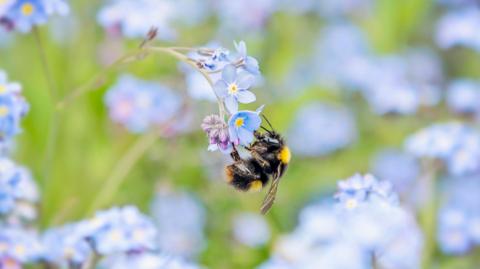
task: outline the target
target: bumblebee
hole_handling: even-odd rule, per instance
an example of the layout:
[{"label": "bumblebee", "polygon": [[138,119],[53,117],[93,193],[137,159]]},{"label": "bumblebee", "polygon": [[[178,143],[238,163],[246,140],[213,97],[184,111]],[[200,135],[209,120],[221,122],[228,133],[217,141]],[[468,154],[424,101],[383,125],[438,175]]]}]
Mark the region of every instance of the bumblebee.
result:
[{"label": "bumblebee", "polygon": [[250,154],[249,158],[241,158],[239,153],[234,146],[231,155],[234,163],[226,167],[226,172],[227,182],[237,189],[243,191],[257,192],[267,185],[271,179],[271,187],[266,195],[261,207],[261,213],[265,214],[273,205],[276,195],[280,179],[286,170],[291,158],[291,154],[289,149],[285,144],[284,140],[281,135],[274,131],[267,119],[267,122],[270,126],[271,130],[264,129],[267,133],[254,132],[255,140],[249,147],[245,147]]}]

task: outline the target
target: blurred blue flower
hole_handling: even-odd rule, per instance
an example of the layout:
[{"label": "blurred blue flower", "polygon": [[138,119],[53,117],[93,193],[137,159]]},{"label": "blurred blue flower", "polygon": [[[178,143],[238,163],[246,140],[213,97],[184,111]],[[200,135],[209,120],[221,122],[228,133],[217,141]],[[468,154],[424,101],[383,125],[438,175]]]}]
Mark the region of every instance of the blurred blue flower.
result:
[{"label": "blurred blue flower", "polygon": [[252,142],[254,138],[254,133],[260,126],[262,121],[259,115],[262,112],[258,110],[256,111],[240,111],[232,115],[228,121],[230,140],[234,144],[238,145],[238,144],[246,146]]},{"label": "blurred blue flower", "polygon": [[187,261],[181,258],[169,255],[155,253],[145,252],[140,253],[135,253],[116,255],[109,256],[100,263],[99,268],[106,269],[130,269],[134,268],[139,269],[199,269],[204,268],[196,264]]},{"label": "blurred blue flower", "polygon": [[0,258],[9,258],[21,263],[29,263],[33,262],[38,261],[41,255],[42,249],[41,245],[37,236],[33,231],[28,230],[20,228],[4,226],[0,226]]},{"label": "blurred blue flower", "polygon": [[[39,195],[36,183],[33,180],[29,171],[25,168],[17,165],[9,159],[1,156],[0,161],[0,216],[3,215],[14,213],[14,211],[18,211],[17,207],[20,207],[22,203],[25,204],[30,204],[32,208],[37,201],[38,203]],[[27,215],[22,215],[20,210],[20,216],[30,220],[36,217],[35,211],[34,213]]]},{"label": "blurred blue flower", "polygon": [[447,97],[446,98],[448,106],[454,111],[458,113],[471,114],[476,115],[480,115],[480,106],[477,104],[480,104],[480,83],[477,81],[465,79],[458,79],[451,82],[448,87]]},{"label": "blurred blue flower", "polygon": [[474,49],[478,51],[480,50],[480,33],[477,31],[480,26],[480,11],[474,6],[468,6],[459,9],[453,9],[443,16],[437,23],[436,42],[441,48],[448,49],[455,46],[462,46]]},{"label": "blurred blue flower", "polygon": [[411,155],[398,150],[390,149],[386,149],[377,153],[372,162],[372,168],[373,174],[379,178],[388,179],[394,186],[396,191],[403,193],[410,191],[414,183],[420,174],[420,166],[417,160]]},{"label": "blurred blue flower", "polygon": [[370,13],[373,9],[374,5],[374,1],[370,0],[325,0],[317,3],[318,5],[317,9],[319,14],[323,17],[333,20],[338,19],[338,17],[349,15],[365,15]]},{"label": "blurred blue flower", "polygon": [[17,1],[9,1],[0,4],[0,19],[4,19],[6,24],[13,28],[25,33],[30,31],[33,26],[44,24],[50,15],[57,14],[64,16],[69,13],[69,5],[63,0],[19,0]]},{"label": "blurred blue flower", "polygon": [[11,20],[15,28],[22,32],[29,32],[33,26],[45,23],[47,21],[48,15],[46,12],[44,4],[42,0],[18,0],[10,9],[6,15],[7,19]]},{"label": "blurred blue flower", "polygon": [[363,193],[362,201],[347,210],[342,205],[342,198],[335,204],[325,202],[315,203],[304,208],[300,214],[299,223],[293,232],[280,238],[276,245],[271,259],[258,268],[262,269],[277,268],[327,268],[331,269],[372,268],[373,264],[378,268],[409,269],[420,268],[421,252],[423,245],[423,237],[413,215],[398,204],[397,195],[391,190],[391,186],[388,182],[380,181],[370,175],[355,175],[348,179],[338,183],[339,189],[337,198],[357,193]]},{"label": "blurred blue flower", "polygon": [[185,258],[191,258],[196,256],[206,245],[204,231],[206,223],[206,215],[205,208],[198,199],[186,192],[176,192],[162,187],[156,194],[151,204],[151,212],[157,231],[157,238],[156,240],[159,250],[163,253]]},{"label": "blurred blue flower", "polygon": [[441,249],[444,253],[456,255],[460,255],[465,254],[470,251],[473,247],[480,245],[480,198],[478,195],[480,188],[479,174],[466,177],[455,177],[446,179],[442,187],[442,191],[444,203],[439,212],[438,219],[437,239]]},{"label": "blurred blue flower", "polygon": [[430,158],[442,160],[447,167],[448,172],[453,175],[463,175],[473,173],[480,169],[480,133],[468,126],[460,123],[452,122],[450,123],[436,124],[419,131],[408,138],[405,143],[405,147],[408,152],[419,158]]},{"label": "blurred blue flower", "polygon": [[156,27],[158,31],[158,38],[164,40],[170,40],[176,38],[177,33],[174,27],[175,22],[187,24],[197,23],[201,21],[206,17],[208,10],[204,1],[180,0],[140,0],[136,1],[124,0],[114,0],[99,10],[96,21],[110,33],[119,33],[128,38],[142,38],[146,36],[151,27]]},{"label": "blurred blue flower", "polygon": [[243,103],[250,103],[255,101],[256,99],[255,95],[248,89],[253,85],[254,81],[254,77],[248,73],[240,71],[237,75],[237,68],[233,65],[228,65],[223,68],[222,74],[222,79],[216,82],[214,88],[217,95],[224,100],[226,107],[230,113],[236,113],[238,110],[238,102]]},{"label": "blurred blue flower", "polygon": [[81,230],[91,232],[85,234],[92,242],[96,251],[102,255],[106,255],[131,251],[152,250],[156,248],[155,237],[156,239],[156,229],[151,219],[139,212],[137,208],[133,206],[126,206],[121,208],[114,208],[104,211],[97,212],[94,218],[84,223],[85,227],[82,227]]},{"label": "blurred blue flower", "polygon": [[6,73],[0,69],[0,141],[3,143],[7,142],[10,139],[21,132],[20,124],[20,120],[25,116],[29,109],[29,106],[21,94],[21,88],[20,84],[13,82],[9,82]]},{"label": "blurred blue flower", "polygon": [[250,34],[259,32],[263,29],[271,15],[273,14],[276,8],[276,4],[275,0],[232,0],[228,1],[216,1],[215,4],[216,13],[220,20],[220,25],[221,27],[220,32],[224,34],[228,34],[232,35],[236,33]]},{"label": "blurred blue flower", "polygon": [[255,247],[262,246],[266,244],[270,238],[270,229],[264,217],[261,215],[253,213],[243,213],[235,215],[232,221],[233,225],[233,235],[236,240],[241,243],[247,246],[251,247]]},{"label": "blurred blue flower", "polygon": [[130,131],[134,133],[138,133],[145,132],[147,129],[161,126],[178,114],[180,110],[182,101],[180,96],[171,90],[155,82],[145,81],[130,75],[122,75],[118,80],[116,84],[109,89],[105,96],[105,102],[109,110],[109,114],[113,121],[122,124]]},{"label": "blurred blue flower", "polygon": [[74,265],[79,266],[86,262],[92,253],[92,248],[85,237],[85,234],[82,234],[80,225],[84,224],[80,222],[65,225],[57,228],[48,229],[43,235],[42,240],[43,247],[44,249],[43,258],[49,262],[61,266]]},{"label": "blurred blue flower", "polygon": [[287,134],[290,147],[295,154],[306,156],[322,156],[346,147],[356,140],[357,134],[355,119],[349,110],[343,107],[316,102],[303,106],[297,114]]},{"label": "blurred blue flower", "polygon": [[187,90],[190,96],[195,99],[201,100],[216,101],[216,97],[215,93],[210,85],[203,75],[199,72],[190,68],[184,71],[185,75]]}]

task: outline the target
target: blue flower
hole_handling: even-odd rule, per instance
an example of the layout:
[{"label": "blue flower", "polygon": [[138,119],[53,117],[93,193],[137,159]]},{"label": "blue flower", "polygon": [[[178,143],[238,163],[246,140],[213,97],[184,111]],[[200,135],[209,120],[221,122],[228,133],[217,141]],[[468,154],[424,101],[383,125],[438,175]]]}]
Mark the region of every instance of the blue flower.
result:
[{"label": "blue flower", "polygon": [[419,131],[408,138],[405,143],[406,151],[419,158],[429,158],[438,159],[444,162],[447,167],[449,173],[459,176],[476,172],[480,170],[480,133],[467,125],[455,122],[450,123],[436,124]]},{"label": "blue flower", "polygon": [[400,193],[405,194],[409,191],[411,191],[416,179],[417,179],[420,174],[420,165],[416,158],[409,154],[393,149],[388,149],[378,152],[372,162],[372,172],[379,178],[388,179],[394,185],[396,190]]},{"label": "blue flower", "polygon": [[85,223],[83,229],[87,238],[91,239],[97,252],[103,255],[132,251],[151,250],[155,249],[155,243],[156,231],[153,222],[146,216],[140,213],[137,208],[130,206],[126,206],[122,208],[114,208],[104,211],[97,212],[94,218]]},{"label": "blue flower", "polygon": [[289,144],[293,152],[297,154],[310,157],[317,156],[323,156],[351,145],[355,141],[357,134],[355,120],[350,110],[344,107],[315,102],[306,105],[298,111],[290,128],[287,134]]},{"label": "blue flower", "polygon": [[109,113],[112,120],[125,126],[130,131],[134,133],[141,133],[152,127],[160,126],[177,115],[180,110],[181,104],[181,98],[173,91],[157,83],[149,81],[142,80],[130,75],[122,75],[118,80],[116,84],[111,87],[105,96],[105,103],[109,109]]},{"label": "blue flower", "polygon": [[46,12],[44,4],[42,0],[18,0],[11,8],[7,14],[6,17],[12,21],[15,28],[22,32],[29,32],[33,26],[45,23],[47,21],[48,15]]},{"label": "blue flower", "polygon": [[441,48],[448,49],[455,46],[461,46],[471,48],[476,50],[480,50],[480,33],[478,33],[478,29],[480,26],[480,13],[475,7],[469,6],[461,9],[454,9],[442,17],[437,24],[436,41]]},{"label": "blue flower", "polygon": [[[36,185],[27,169],[21,166],[17,166],[14,162],[7,158],[0,158],[0,215],[9,214],[16,210],[22,202],[23,207],[28,206],[33,209],[35,204],[39,198],[38,190]],[[34,211],[17,217],[23,217],[27,219],[32,219],[36,217],[35,210]],[[17,214],[22,213],[21,210]]]},{"label": "blue flower", "polygon": [[237,68],[232,65],[227,65],[222,72],[222,79],[216,82],[214,88],[217,95],[224,100],[226,107],[230,113],[234,113],[238,111],[238,102],[243,103],[249,103],[253,102],[257,99],[254,94],[248,90],[254,83],[254,77],[248,73],[242,72],[237,73]]},{"label": "blue flower", "polygon": [[71,264],[80,265],[84,263],[90,256],[93,253],[90,245],[85,237],[85,234],[81,233],[81,227],[78,227],[83,223],[75,223],[69,224],[56,228],[52,228],[46,231],[42,238],[44,249],[43,259],[60,266],[66,266]]},{"label": "blue flower", "polygon": [[159,251],[180,257],[187,258],[194,258],[206,245],[205,233],[206,219],[206,213],[203,204],[195,197],[187,192],[170,190],[167,188],[162,188],[156,194],[151,204],[151,214],[157,230],[157,239]]},{"label": "blue flower", "polygon": [[8,257],[18,262],[23,263],[29,263],[33,262],[38,261],[41,256],[42,252],[42,248],[38,238],[36,234],[32,231],[20,228],[14,227],[4,226],[0,226],[0,257]]},{"label": "blue flower", "polygon": [[231,116],[228,123],[229,129],[230,141],[238,145],[238,144],[246,146],[250,144],[254,139],[254,133],[260,126],[262,121],[259,115],[260,111],[240,111],[236,113]]},{"label": "blue flower", "polygon": [[0,70],[0,141],[6,142],[14,136],[21,132],[20,124],[20,120],[25,116],[29,108],[29,107],[25,100],[21,94],[21,88],[20,84],[13,82],[8,82],[6,73]]},{"label": "blue flower", "polygon": [[251,213],[242,213],[235,216],[232,222],[233,224],[233,234],[235,239],[239,242],[247,246],[252,247],[258,247],[266,244],[270,238],[270,229],[265,219],[262,215]]},{"label": "blue flower", "polygon": [[247,50],[246,45],[244,41],[240,41],[239,43],[234,42],[235,47],[237,52],[237,57],[236,61],[240,63],[243,68],[248,72],[254,75],[260,75],[259,65],[257,60],[256,59],[252,57],[247,55]]},{"label": "blue flower", "polygon": [[478,105],[480,102],[480,83],[476,81],[472,80],[464,79],[458,79],[450,83],[448,87],[447,102],[448,106],[454,111],[458,113],[478,115],[480,116],[480,106]]},{"label": "blue flower", "polygon": [[116,255],[112,255],[101,261],[99,268],[120,269],[129,269],[133,268],[146,269],[160,269],[158,268],[167,269],[201,269],[205,267],[189,262],[185,260],[181,257],[173,256],[175,255],[152,253],[154,252],[142,252],[140,253],[132,253]]},{"label": "blue flower", "polygon": [[318,202],[304,208],[300,214],[299,224],[292,233],[282,236],[275,245],[275,251],[270,259],[259,268],[357,268],[363,269],[372,268],[372,260],[379,268],[420,268],[421,252],[423,245],[423,240],[421,232],[412,214],[398,204],[395,200],[396,194],[391,191],[391,184],[380,181],[369,175],[355,175],[346,180],[338,183],[339,191],[337,195],[358,199],[346,211],[344,202],[340,199],[333,205],[331,200]]}]

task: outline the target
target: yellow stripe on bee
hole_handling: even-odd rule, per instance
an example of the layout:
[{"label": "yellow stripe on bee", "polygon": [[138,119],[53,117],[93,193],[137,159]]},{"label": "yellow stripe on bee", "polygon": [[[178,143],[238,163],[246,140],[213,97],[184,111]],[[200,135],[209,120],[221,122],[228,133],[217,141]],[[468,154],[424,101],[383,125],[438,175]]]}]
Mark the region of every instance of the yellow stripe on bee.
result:
[{"label": "yellow stripe on bee", "polygon": [[284,146],[280,152],[277,157],[283,164],[288,164],[290,161],[291,157],[291,153],[288,147],[286,146]]},{"label": "yellow stripe on bee", "polygon": [[257,192],[261,190],[263,186],[262,182],[259,180],[255,180],[250,183],[248,191],[253,192]]}]

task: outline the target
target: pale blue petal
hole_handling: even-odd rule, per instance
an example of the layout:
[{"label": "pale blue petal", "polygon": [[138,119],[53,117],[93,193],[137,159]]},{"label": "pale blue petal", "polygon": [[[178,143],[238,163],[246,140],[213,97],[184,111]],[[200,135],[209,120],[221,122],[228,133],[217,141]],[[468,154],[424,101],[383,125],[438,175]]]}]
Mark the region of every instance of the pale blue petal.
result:
[{"label": "pale blue petal", "polygon": [[248,130],[253,132],[259,128],[261,124],[261,119],[259,115],[255,112],[248,111],[243,113],[245,113],[245,115],[244,128]]},{"label": "pale blue petal", "polygon": [[254,102],[256,99],[255,95],[251,92],[247,90],[240,90],[239,92],[238,90],[236,97],[238,101],[238,102],[247,104],[248,103]]},{"label": "pale blue petal", "polygon": [[223,98],[225,98],[228,94],[228,90],[227,88],[228,86],[224,81],[220,80],[221,81],[217,81],[214,86],[214,90],[218,97]]},{"label": "pale blue petal", "polygon": [[243,145],[248,145],[253,141],[254,137],[253,132],[248,130],[244,128],[240,128],[239,130],[238,128],[238,133],[239,143]]},{"label": "pale blue petal", "polygon": [[[238,137],[237,131],[235,127],[233,127],[233,125],[229,123],[229,133],[230,141],[235,144],[239,144]],[[234,121],[233,117],[230,121],[230,122]]]},{"label": "pale blue petal", "polygon": [[237,82],[238,84],[239,89],[249,89],[255,82],[255,77],[250,74],[246,72],[241,72],[238,76]]},{"label": "pale blue petal", "polygon": [[233,65],[229,65],[225,66],[222,72],[222,79],[228,84],[229,84],[235,81],[236,77],[236,73],[237,71],[235,66]]},{"label": "pale blue petal", "polygon": [[246,45],[244,41],[243,40],[238,43],[234,42],[235,47],[238,53],[242,58],[246,57],[247,53]]},{"label": "pale blue petal", "polygon": [[232,114],[237,112],[238,110],[238,103],[235,97],[231,95],[227,95],[229,96],[225,97],[225,105],[229,112],[232,113]]},{"label": "pale blue petal", "polygon": [[245,61],[245,69],[249,72],[255,75],[259,75],[260,74],[258,61],[255,58],[248,56]]}]

